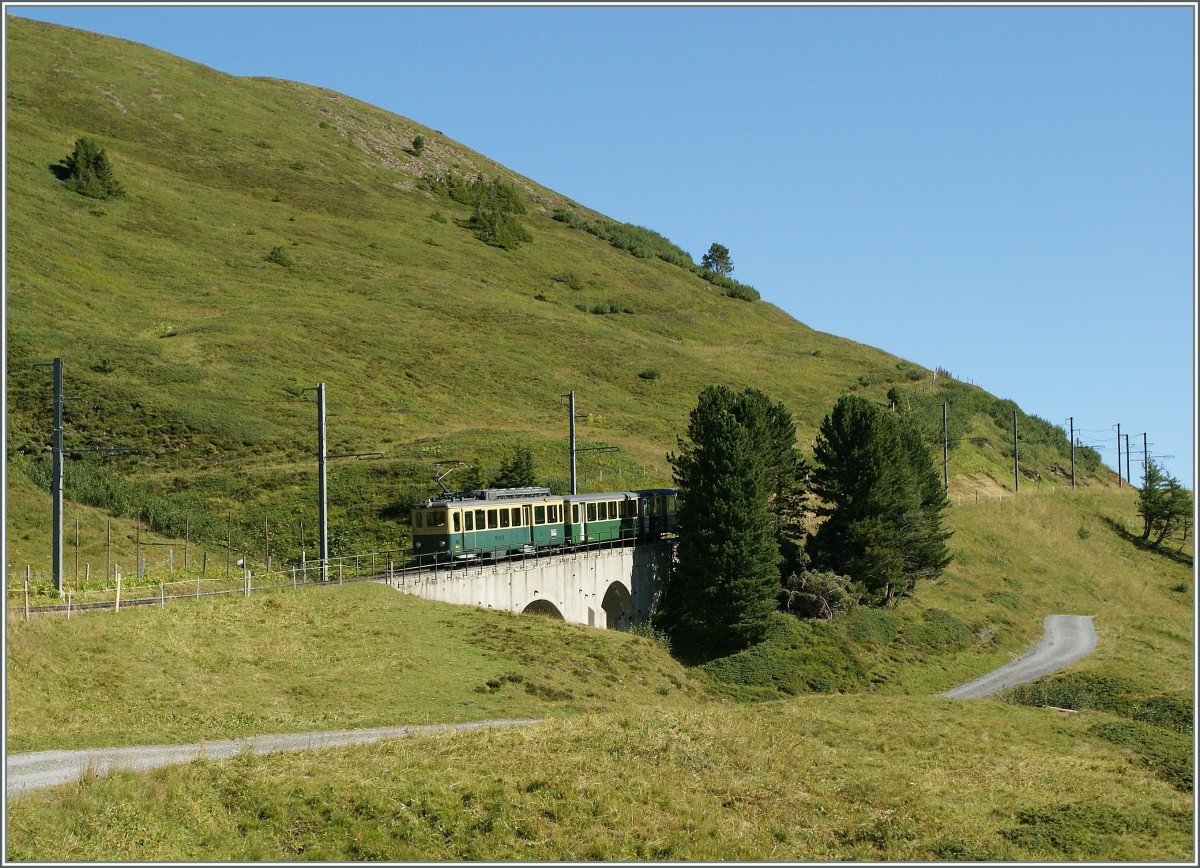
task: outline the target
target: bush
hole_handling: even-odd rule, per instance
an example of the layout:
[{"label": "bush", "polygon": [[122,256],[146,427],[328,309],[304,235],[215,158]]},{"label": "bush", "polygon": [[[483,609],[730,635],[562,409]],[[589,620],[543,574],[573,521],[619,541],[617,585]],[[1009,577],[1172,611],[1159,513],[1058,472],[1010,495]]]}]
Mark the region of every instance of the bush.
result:
[{"label": "bush", "polygon": [[845,637],[837,627],[827,622],[804,621],[777,611],[772,615],[763,641],[735,654],[708,662],[698,668],[710,677],[718,690],[738,700],[753,701],[776,699],[811,692],[832,692],[861,689],[867,684],[868,674]]},{"label": "bush", "polygon": [[124,195],[124,188],[114,175],[111,165],[103,148],[89,138],[81,137],[76,140],[73,152],[62,161],[61,166],[64,172],[67,188],[82,195],[99,199],[117,198]]},{"label": "bush", "polygon": [[939,609],[928,609],[923,614],[923,622],[906,630],[904,634],[905,640],[916,647],[933,652],[946,652],[966,649],[972,645],[974,636],[968,625],[949,613]]},{"label": "bush", "polygon": [[779,597],[780,608],[801,617],[828,620],[846,611],[857,602],[857,597],[852,588],[852,579],[832,572],[817,572],[803,569],[799,574],[794,573],[784,580]]},{"label": "bush", "polygon": [[295,264],[286,251],[282,246],[275,246],[264,257],[265,260],[281,266],[290,268]]},{"label": "bush", "polygon": [[660,376],[660,372],[654,368],[648,368],[639,372],[638,376],[642,379],[649,381],[657,380]]},{"label": "bush", "polygon": [[880,645],[887,645],[894,641],[899,633],[901,622],[900,617],[894,613],[886,610],[861,607],[856,610],[856,618],[848,629],[848,635],[854,641],[860,643],[873,642]]}]

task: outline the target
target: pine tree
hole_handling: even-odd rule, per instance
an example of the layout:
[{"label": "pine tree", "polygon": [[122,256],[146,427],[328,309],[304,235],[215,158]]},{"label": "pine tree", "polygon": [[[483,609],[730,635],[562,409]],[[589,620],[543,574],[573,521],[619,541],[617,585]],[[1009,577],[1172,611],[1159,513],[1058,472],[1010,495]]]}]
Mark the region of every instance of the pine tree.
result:
[{"label": "pine tree", "polygon": [[718,243],[713,243],[706,254],[702,258],[702,267],[717,274],[728,277],[734,269],[728,248]]},{"label": "pine tree", "polygon": [[942,530],[941,519],[947,504],[929,452],[917,430],[900,418],[861,396],[843,396],[823,421],[814,448],[815,465],[811,477],[813,490],[825,503],[816,511],[826,519],[809,540],[808,550],[817,568],[852,576],[869,603],[889,605],[912,590],[918,579],[936,577],[950,561],[945,543],[950,535]]},{"label": "pine tree", "polygon": [[1151,458],[1146,463],[1144,480],[1138,499],[1137,512],[1144,522],[1142,539],[1157,548],[1166,540],[1177,533],[1186,532],[1192,516],[1193,508],[1191,493],[1176,479],[1165,472],[1158,462]]},{"label": "pine tree", "polygon": [[104,149],[91,139],[85,137],[81,137],[76,140],[73,152],[62,161],[66,174],[67,188],[91,198],[105,199],[124,196],[124,188],[116,179]]},{"label": "pine tree", "polygon": [[515,488],[532,487],[535,483],[533,458],[531,450],[524,446],[516,446],[510,457],[502,462],[497,475],[492,481],[491,488]]},{"label": "pine tree", "polygon": [[779,593],[778,552],[768,500],[770,488],[759,438],[755,431],[753,397],[737,395],[725,386],[710,386],[703,391],[690,417],[687,442],[680,440],[680,454],[668,456],[680,491],[677,518],[680,539],[676,572],[665,591],[659,620],[671,635],[673,646],[686,656],[709,657],[744,648],[762,639]]}]

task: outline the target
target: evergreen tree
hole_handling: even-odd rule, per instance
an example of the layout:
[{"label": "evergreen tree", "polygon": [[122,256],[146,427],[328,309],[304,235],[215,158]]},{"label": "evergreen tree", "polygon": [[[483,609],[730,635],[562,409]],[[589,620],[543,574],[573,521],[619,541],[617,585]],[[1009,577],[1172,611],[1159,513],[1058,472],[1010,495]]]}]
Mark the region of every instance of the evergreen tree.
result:
[{"label": "evergreen tree", "polygon": [[491,487],[496,488],[516,488],[531,487],[535,485],[534,467],[532,453],[528,447],[522,446],[516,446],[508,459],[502,461],[500,468],[496,477],[492,480]]},{"label": "evergreen tree", "polygon": [[104,149],[91,139],[85,137],[81,137],[76,140],[73,152],[62,161],[68,189],[93,198],[103,199],[119,197],[125,194],[123,187],[116,179]]},{"label": "evergreen tree", "polygon": [[727,277],[734,269],[728,248],[718,243],[713,243],[706,254],[702,258],[702,267],[708,270]]},{"label": "evergreen tree", "polygon": [[690,417],[687,442],[679,440],[681,454],[668,456],[679,491],[677,518],[680,541],[676,571],[665,591],[659,619],[671,636],[673,646],[686,655],[701,657],[718,655],[744,648],[762,639],[779,592],[778,552],[768,500],[770,484],[755,423],[755,396],[737,395],[725,386],[710,386],[703,391]]},{"label": "evergreen tree", "polygon": [[1153,458],[1147,460],[1143,485],[1138,498],[1137,511],[1144,523],[1142,539],[1157,548],[1167,539],[1179,533],[1186,534],[1192,517],[1193,507],[1191,494],[1178,480],[1166,473]]},{"label": "evergreen tree", "polygon": [[824,502],[817,513],[827,518],[809,540],[809,552],[817,568],[853,577],[868,602],[887,606],[911,591],[918,579],[936,577],[950,561],[940,520],[947,503],[929,453],[917,430],[900,418],[861,396],[843,396],[823,421],[814,448],[815,465],[811,477],[813,490]]}]

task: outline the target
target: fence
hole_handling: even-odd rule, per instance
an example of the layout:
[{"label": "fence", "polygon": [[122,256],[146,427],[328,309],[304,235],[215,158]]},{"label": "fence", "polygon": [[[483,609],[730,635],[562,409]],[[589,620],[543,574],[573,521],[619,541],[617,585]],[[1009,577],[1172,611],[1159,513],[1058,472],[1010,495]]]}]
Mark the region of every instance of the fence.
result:
[{"label": "fence", "polygon": [[10,580],[6,589],[6,611],[9,617],[52,612],[63,612],[69,617],[74,612],[100,609],[116,611],[123,607],[153,605],[164,607],[169,602],[227,595],[245,595],[269,590],[376,580],[412,563],[408,553],[399,551],[382,551],[330,559],[322,577],[322,562],[314,561],[284,570],[256,574],[244,567],[238,576],[159,581],[135,577],[124,578],[117,568],[115,579],[75,589],[64,586],[61,597],[49,581],[32,582],[30,574],[18,584]]}]

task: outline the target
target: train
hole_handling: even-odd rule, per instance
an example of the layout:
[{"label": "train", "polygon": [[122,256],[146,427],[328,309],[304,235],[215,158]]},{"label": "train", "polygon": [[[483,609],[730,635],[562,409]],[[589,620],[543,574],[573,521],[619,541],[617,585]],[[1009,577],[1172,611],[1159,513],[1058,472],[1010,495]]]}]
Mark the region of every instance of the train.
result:
[{"label": "train", "polygon": [[600,542],[630,540],[637,542],[657,541],[675,534],[677,489],[665,488],[555,496],[549,488],[530,487],[524,488],[472,489],[417,503],[412,510],[413,555],[419,560],[460,560],[501,557],[553,548],[571,548]]}]

